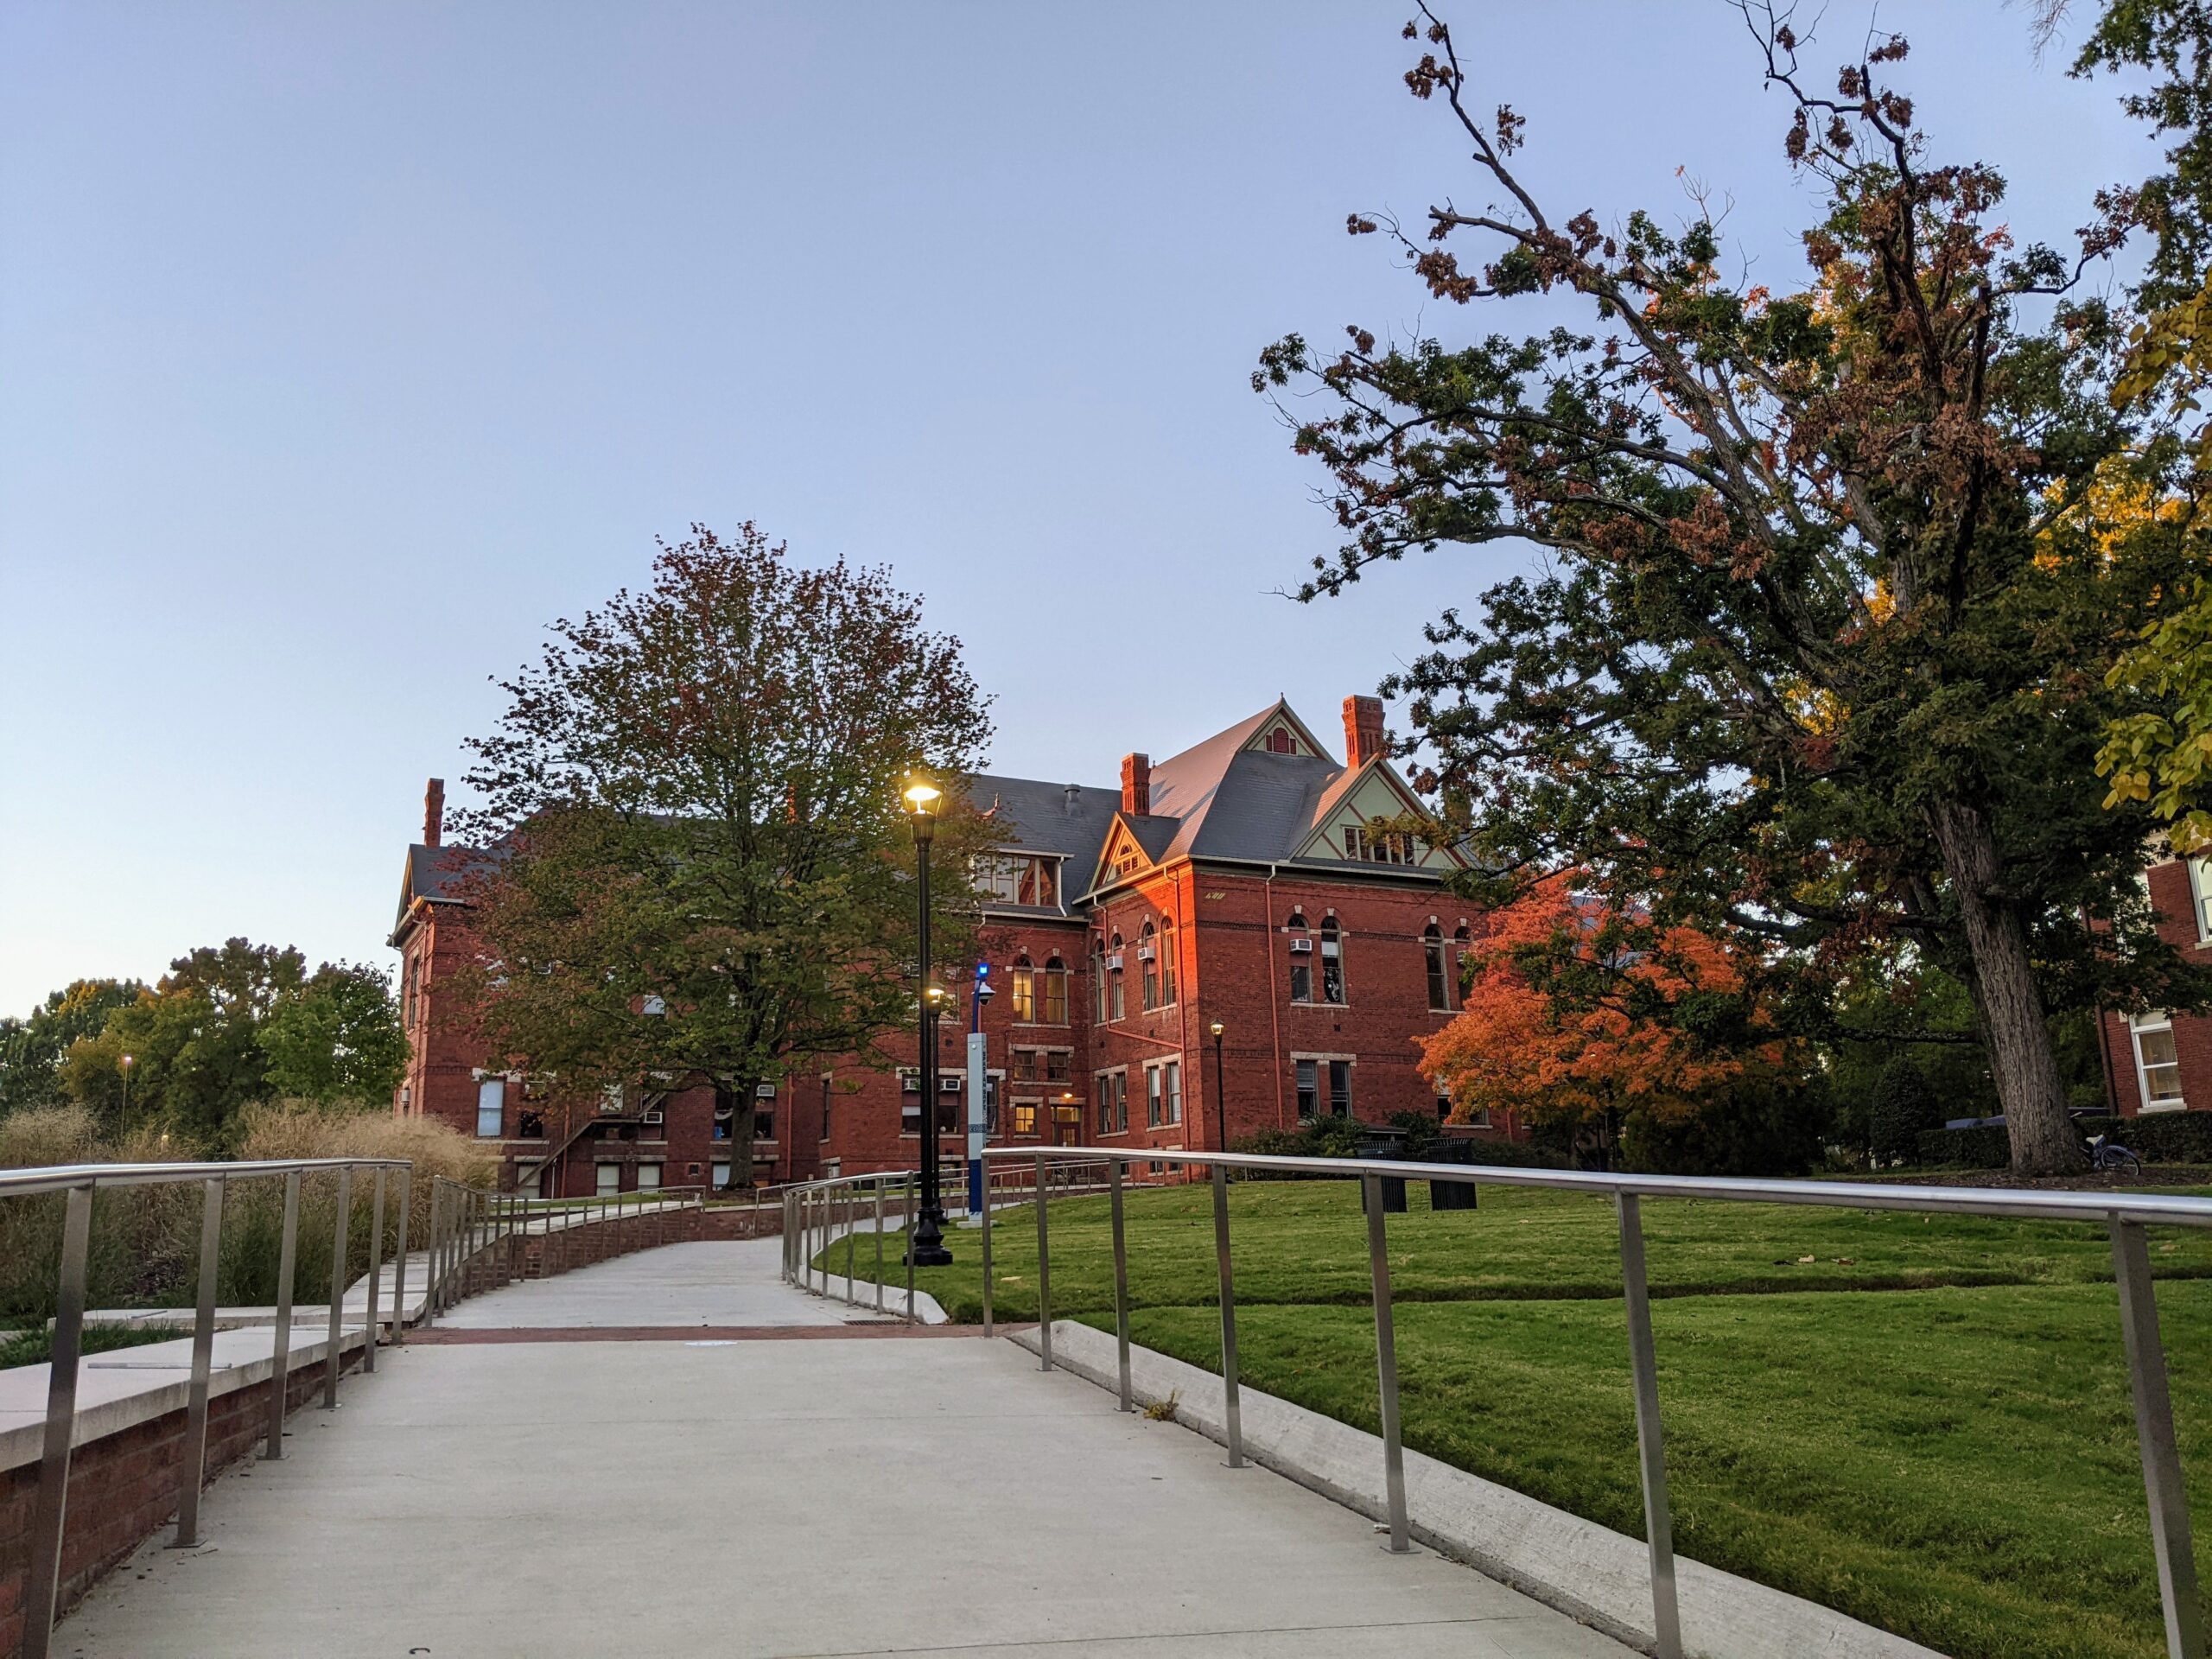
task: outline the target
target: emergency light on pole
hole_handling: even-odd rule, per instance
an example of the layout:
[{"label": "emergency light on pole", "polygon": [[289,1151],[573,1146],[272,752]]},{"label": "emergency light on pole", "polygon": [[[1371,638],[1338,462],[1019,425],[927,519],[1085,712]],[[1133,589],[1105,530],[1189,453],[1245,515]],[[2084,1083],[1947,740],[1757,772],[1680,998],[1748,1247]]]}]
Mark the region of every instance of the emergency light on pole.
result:
[{"label": "emergency light on pole", "polygon": [[969,1208],[971,1217],[982,1214],[984,1194],[982,1154],[988,1128],[988,1091],[986,1041],[981,1027],[985,1005],[993,994],[988,962],[977,962],[971,994],[971,1023],[967,1048],[967,1173]]}]

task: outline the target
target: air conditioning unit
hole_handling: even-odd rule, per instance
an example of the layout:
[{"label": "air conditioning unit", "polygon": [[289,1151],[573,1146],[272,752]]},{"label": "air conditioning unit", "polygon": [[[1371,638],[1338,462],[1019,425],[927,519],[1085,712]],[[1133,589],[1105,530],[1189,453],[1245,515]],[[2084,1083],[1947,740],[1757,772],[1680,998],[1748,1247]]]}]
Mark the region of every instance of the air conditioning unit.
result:
[{"label": "air conditioning unit", "polygon": [[1337,957],[1340,952],[1340,945],[1337,941],[1325,940],[1322,942],[1321,953],[1325,957]]},{"label": "air conditioning unit", "polygon": [[649,1125],[663,1124],[665,1120],[664,1111],[658,1109],[652,1109],[644,1112],[642,1119],[643,1122]]},{"label": "air conditioning unit", "polygon": [[1314,942],[1309,938],[1294,937],[1290,939],[1288,948],[1293,954],[1312,953]]},{"label": "air conditioning unit", "polygon": [[963,1085],[963,1079],[957,1076],[947,1076],[940,1077],[939,1084],[941,1094],[957,1094],[961,1092]]},{"label": "air conditioning unit", "polygon": [[1123,966],[1123,957],[1122,953],[1116,952],[1104,957],[1104,967],[1110,971],[1121,970]]},{"label": "air conditioning unit", "polygon": [[756,1098],[764,1099],[772,1099],[776,1097],[779,1086],[772,1081],[757,1084],[755,1091]]},{"label": "air conditioning unit", "polygon": [[900,1090],[905,1093],[918,1092],[920,1086],[920,1074],[918,1069],[900,1068],[897,1074]]},{"label": "air conditioning unit", "polygon": [[1139,961],[1150,961],[1155,958],[1155,946],[1149,944],[1141,944],[1136,950]]}]

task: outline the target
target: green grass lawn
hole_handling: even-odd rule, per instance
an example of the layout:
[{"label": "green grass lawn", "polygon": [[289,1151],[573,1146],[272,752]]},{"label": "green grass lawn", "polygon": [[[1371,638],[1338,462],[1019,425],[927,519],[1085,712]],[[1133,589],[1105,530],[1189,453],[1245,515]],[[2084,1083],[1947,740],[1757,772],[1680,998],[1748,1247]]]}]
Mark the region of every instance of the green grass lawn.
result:
[{"label": "green grass lawn", "polygon": [[[1964,1659],[2152,1659],[2164,1651],[2158,1605],[2107,1238],[2089,1226],[1649,1200],[1644,1207],[1678,1548],[1689,1555],[1814,1599]],[[1417,1188],[1410,1213],[1389,1219],[1407,1444],[1632,1535],[1642,1531],[1614,1217],[1604,1200],[1522,1189],[1488,1189],[1478,1211],[1428,1213]],[[1348,1184],[1243,1184],[1230,1188],[1242,1364],[1247,1383],[1372,1431],[1377,1426],[1364,1225]],[[1132,1194],[1128,1206],[1133,1333],[1138,1342],[1211,1369],[1219,1365],[1210,1190],[1201,1186]],[[2193,1471],[2201,1575],[2212,1583],[2212,1238],[2180,1230],[2152,1233],[2160,1299],[2183,1454]],[[1055,1200],[1051,1213],[1053,1314],[1111,1328],[1111,1269],[1104,1199]],[[1008,1320],[1036,1317],[1034,1212],[1001,1211],[994,1226],[995,1311]],[[954,1265],[916,1275],[957,1319],[981,1317],[978,1233],[953,1229]],[[903,1285],[902,1240],[886,1237],[886,1275]],[[874,1242],[864,1235],[855,1250],[856,1277],[870,1279]],[[842,1243],[823,1257],[842,1274]]]}]

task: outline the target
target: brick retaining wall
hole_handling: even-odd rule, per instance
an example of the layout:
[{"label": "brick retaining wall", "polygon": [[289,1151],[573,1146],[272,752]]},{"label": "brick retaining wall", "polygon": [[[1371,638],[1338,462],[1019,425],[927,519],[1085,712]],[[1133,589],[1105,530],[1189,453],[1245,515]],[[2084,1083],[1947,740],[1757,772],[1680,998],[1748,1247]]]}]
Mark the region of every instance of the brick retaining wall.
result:
[{"label": "brick retaining wall", "polygon": [[[97,1581],[175,1518],[180,1498],[181,1456],[187,1432],[188,1410],[180,1408],[77,1447],[71,1462],[59,1605],[65,1610],[76,1605]],[[16,1659],[22,1648],[40,1465],[32,1463],[0,1473],[0,1659]],[[271,1377],[210,1399],[205,1468],[207,1478],[258,1449],[264,1437]],[[327,1365],[319,1357],[292,1370],[287,1409],[296,1409],[321,1389]],[[359,1367],[359,1350],[344,1362],[348,1371]]]}]

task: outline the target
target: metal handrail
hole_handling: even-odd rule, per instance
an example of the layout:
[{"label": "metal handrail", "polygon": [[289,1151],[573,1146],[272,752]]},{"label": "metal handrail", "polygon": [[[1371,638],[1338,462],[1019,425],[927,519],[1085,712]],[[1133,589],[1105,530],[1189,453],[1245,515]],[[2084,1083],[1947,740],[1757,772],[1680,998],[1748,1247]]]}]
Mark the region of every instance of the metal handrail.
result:
[{"label": "metal handrail", "polygon": [[335,1408],[341,1363],[341,1325],[353,1173],[359,1170],[374,1176],[364,1370],[373,1370],[379,1338],[384,1215],[387,1173],[400,1171],[399,1227],[391,1319],[393,1342],[404,1341],[406,1230],[412,1183],[412,1163],[389,1158],[321,1158],[229,1162],[79,1165],[0,1172],[0,1199],[62,1192],[66,1198],[38,1487],[31,1527],[31,1566],[24,1601],[22,1659],[48,1659],[58,1607],[68,1484],[82,1357],[92,1199],[100,1188],[199,1182],[203,1187],[202,1212],[185,1445],[179,1463],[179,1510],[174,1548],[196,1545],[206,1453],[224,1201],[229,1181],[282,1177],[285,1182],[271,1379],[264,1458],[279,1459],[290,1374],[289,1351],[302,1179],[310,1172],[335,1171],[337,1198],[323,1406]]},{"label": "metal handrail", "polygon": [[[864,1188],[873,1198],[873,1233],[874,1243],[874,1308],[877,1313],[896,1313],[886,1307],[884,1273],[885,1196],[895,1186],[900,1192],[900,1219],[910,1220],[915,1212],[920,1172],[896,1171],[833,1177],[791,1184],[784,1191],[782,1278],[810,1294],[830,1295],[831,1272],[826,1253],[839,1231],[838,1199],[843,1200],[842,1230],[847,1236],[857,1236],[861,1224],[855,1219],[855,1207]],[[914,1270],[910,1251],[906,1263],[904,1319],[917,1322]],[[849,1250],[842,1300],[850,1306],[860,1306],[851,1254]],[[817,1254],[823,1257],[819,1268],[814,1263]]]},{"label": "metal handrail", "polygon": [[[1211,1170],[1222,1337],[1224,1428],[1230,1468],[1243,1467],[1227,1175],[1241,1169],[1360,1180],[1366,1213],[1390,1550],[1409,1550],[1398,1381],[1382,1181],[1392,1179],[1543,1188],[1611,1198],[1618,1218],[1654,1614],[1654,1650],[1661,1659],[1683,1659],[1680,1616],[1640,1202],[1648,1197],[2097,1223],[2109,1230],[2170,1659],[2208,1659],[2185,1492],[2145,1231],[2149,1224],[2212,1228],[2212,1199],[2176,1196],[1609,1173],[1362,1159],[1331,1159],[1176,1149],[1164,1161]],[[993,1329],[988,1168],[1022,1160],[1033,1174],[1038,1244],[1039,1346],[1042,1369],[1052,1370],[1048,1234],[1051,1166],[1108,1163],[1121,1410],[1133,1411],[1123,1193],[1128,1166],[1164,1157],[1151,1147],[986,1147],[986,1201],[982,1207],[982,1299],[986,1335]]]},{"label": "metal handrail", "polygon": [[513,1243],[537,1233],[550,1236],[556,1218],[567,1228],[662,1211],[703,1209],[707,1187],[689,1185],[550,1198],[493,1192],[434,1175],[431,1184],[431,1218],[428,1287],[422,1319],[426,1326],[471,1293],[468,1269],[487,1253],[505,1265],[500,1281],[512,1283],[523,1272],[524,1253]]}]

